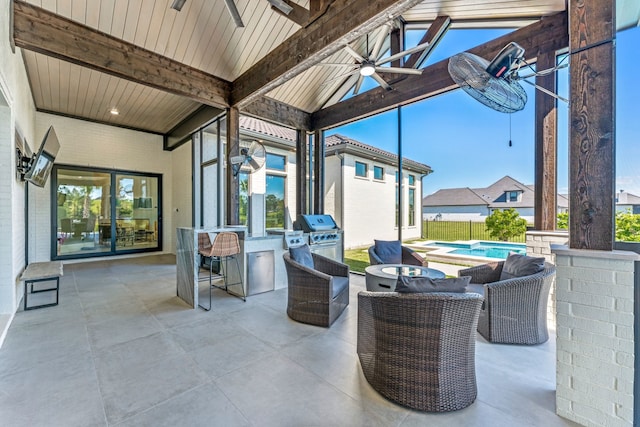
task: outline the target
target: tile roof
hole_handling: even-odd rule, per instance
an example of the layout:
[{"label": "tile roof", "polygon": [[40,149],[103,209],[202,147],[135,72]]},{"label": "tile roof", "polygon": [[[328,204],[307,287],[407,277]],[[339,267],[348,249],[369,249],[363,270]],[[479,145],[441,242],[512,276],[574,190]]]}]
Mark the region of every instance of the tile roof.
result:
[{"label": "tile roof", "polygon": [[[368,154],[370,158],[381,157],[397,162],[398,155],[344,136],[339,134],[335,134],[325,137],[326,155],[329,155],[339,148],[347,146],[355,148],[359,150],[358,154],[363,155]],[[296,139],[296,131],[292,129],[267,122],[253,117],[241,115],[239,120],[240,128],[244,130],[259,133],[263,135],[268,136],[295,143]],[[428,165],[403,157],[403,164],[409,169],[414,169],[422,173],[430,173],[431,169]]]},{"label": "tile roof", "polygon": [[[374,159],[377,157],[385,158],[395,163],[398,158],[397,154],[363,143],[340,134],[334,134],[326,137],[325,136],[326,156],[342,148],[353,148],[359,155],[368,157]],[[403,165],[410,169],[414,169],[422,173],[431,173],[432,171],[430,166],[405,157],[403,157]]]},{"label": "tile roof", "polygon": [[295,142],[296,140],[296,131],[286,127],[277,125],[248,116],[241,115],[239,119],[240,128],[246,130],[255,132],[285,140]]}]

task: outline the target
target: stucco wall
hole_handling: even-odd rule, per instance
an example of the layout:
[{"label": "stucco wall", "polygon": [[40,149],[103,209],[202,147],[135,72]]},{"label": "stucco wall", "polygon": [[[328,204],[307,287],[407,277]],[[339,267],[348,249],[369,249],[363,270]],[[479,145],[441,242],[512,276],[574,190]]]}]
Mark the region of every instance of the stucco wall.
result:
[{"label": "stucco wall", "polygon": [[[389,165],[365,159],[348,154],[344,154],[343,185],[343,206],[344,218],[342,226],[344,233],[344,242],[345,248],[364,246],[373,244],[374,239],[389,240],[397,240],[399,231],[395,225],[395,193],[396,189],[395,174],[397,169]],[[416,198],[415,203],[415,226],[407,226],[408,220],[408,172],[405,171],[403,200],[404,212],[403,240],[420,238],[421,233],[420,208],[421,192],[420,175],[412,173],[415,177]],[[367,177],[355,177],[355,161],[362,162],[368,164],[368,172]],[[384,167],[384,180],[378,180],[373,178],[374,165]],[[326,188],[332,188],[332,177],[326,172]],[[339,197],[338,191],[334,191],[335,196]],[[331,167],[332,172],[337,168]],[[326,210],[326,213],[335,214]],[[334,162],[339,160],[330,160]]]}]

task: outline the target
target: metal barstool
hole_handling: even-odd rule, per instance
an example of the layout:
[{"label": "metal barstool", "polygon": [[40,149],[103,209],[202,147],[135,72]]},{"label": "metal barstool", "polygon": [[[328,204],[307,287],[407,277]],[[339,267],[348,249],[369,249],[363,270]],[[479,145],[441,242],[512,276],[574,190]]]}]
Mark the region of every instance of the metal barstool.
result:
[{"label": "metal barstool", "polygon": [[[228,292],[228,287],[234,285],[241,285],[242,293],[241,298],[246,301],[242,276],[237,256],[240,252],[239,240],[237,234],[233,232],[219,232],[214,239],[213,245],[211,242],[208,233],[198,233],[198,251],[201,256],[206,258],[210,258],[209,275],[209,308],[199,304],[200,307],[208,311],[211,309],[211,291],[213,287],[223,289]],[[229,258],[235,259],[239,278],[239,282],[232,283],[228,283],[227,276],[228,269],[227,264]],[[214,277],[222,277],[224,282],[224,286],[217,286],[213,284],[213,261],[217,259],[220,263],[220,269],[222,273]]]}]

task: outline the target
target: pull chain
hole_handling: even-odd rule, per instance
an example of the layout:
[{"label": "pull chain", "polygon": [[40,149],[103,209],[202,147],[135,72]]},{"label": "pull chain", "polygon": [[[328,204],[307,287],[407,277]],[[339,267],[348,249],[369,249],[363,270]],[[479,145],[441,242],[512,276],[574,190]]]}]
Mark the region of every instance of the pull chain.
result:
[{"label": "pull chain", "polygon": [[509,113],[509,144],[508,142],[509,147],[512,147],[512,121],[511,119],[512,113]]}]

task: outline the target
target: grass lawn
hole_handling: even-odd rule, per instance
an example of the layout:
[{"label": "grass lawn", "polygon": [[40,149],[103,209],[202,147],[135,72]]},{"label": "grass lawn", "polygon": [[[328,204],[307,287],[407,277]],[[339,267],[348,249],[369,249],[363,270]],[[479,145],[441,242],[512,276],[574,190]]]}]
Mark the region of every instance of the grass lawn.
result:
[{"label": "grass lawn", "polygon": [[344,263],[349,265],[350,271],[364,273],[365,268],[369,265],[368,247],[363,248],[345,250],[344,257]]}]

